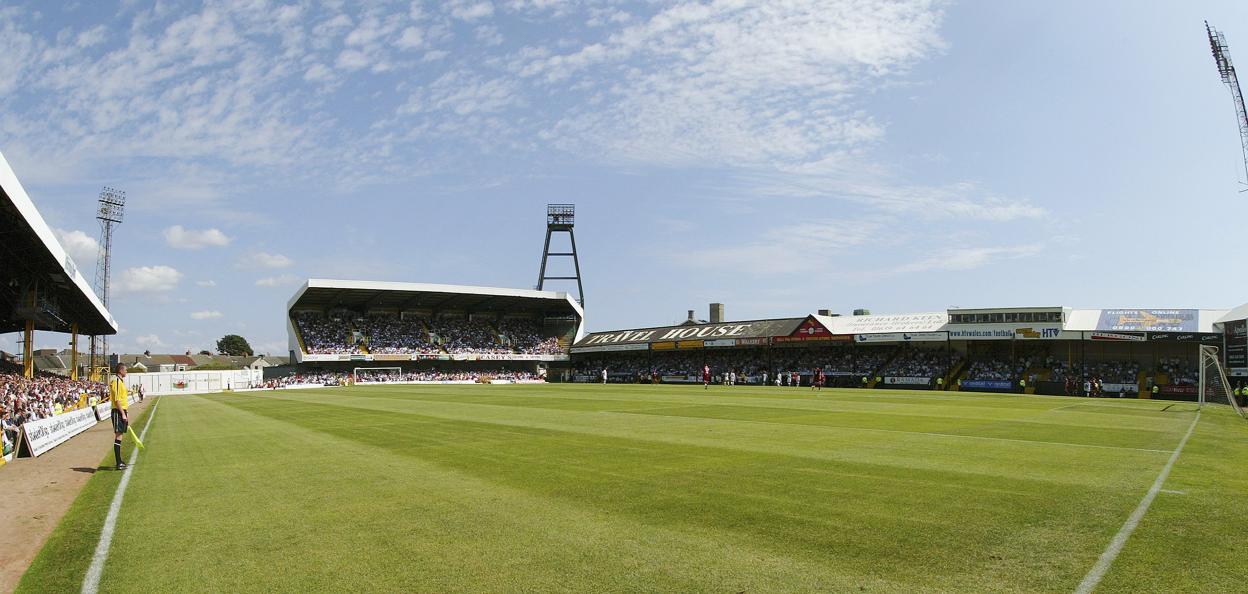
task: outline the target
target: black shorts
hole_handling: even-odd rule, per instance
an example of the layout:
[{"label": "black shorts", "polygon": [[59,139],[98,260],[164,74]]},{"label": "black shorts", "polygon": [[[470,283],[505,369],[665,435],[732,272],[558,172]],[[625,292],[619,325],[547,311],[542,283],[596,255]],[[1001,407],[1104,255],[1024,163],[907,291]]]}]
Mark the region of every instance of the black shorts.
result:
[{"label": "black shorts", "polygon": [[112,409],[111,414],[111,419],[115,435],[116,434],[122,434],[127,432],[128,426],[128,422],[122,415],[120,409]]}]

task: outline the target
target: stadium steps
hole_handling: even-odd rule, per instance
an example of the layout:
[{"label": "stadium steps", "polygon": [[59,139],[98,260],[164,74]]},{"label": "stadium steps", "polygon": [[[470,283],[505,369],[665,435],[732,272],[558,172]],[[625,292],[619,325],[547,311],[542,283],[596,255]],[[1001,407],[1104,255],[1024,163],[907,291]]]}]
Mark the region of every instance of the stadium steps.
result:
[{"label": "stadium steps", "polygon": [[308,352],[304,339],[302,335],[302,330],[299,324],[292,317],[290,321],[295,331],[297,342],[303,354]]},{"label": "stadium steps", "polygon": [[894,361],[898,359],[902,354],[902,351],[899,349],[882,364],[872,372],[870,381],[868,383],[867,388],[875,388],[881,378],[883,377],[884,371],[888,369]]},{"label": "stadium steps", "polygon": [[960,388],[955,381],[962,376],[969,365],[969,360],[963,357],[950,371],[945,378],[944,385],[944,389],[948,391],[960,391]]},{"label": "stadium steps", "polygon": [[[349,318],[347,322],[348,326],[348,340],[344,341],[347,349],[349,349],[353,346],[351,339],[359,330]],[[367,337],[364,338],[359,345],[363,354],[370,354],[367,348]]]}]

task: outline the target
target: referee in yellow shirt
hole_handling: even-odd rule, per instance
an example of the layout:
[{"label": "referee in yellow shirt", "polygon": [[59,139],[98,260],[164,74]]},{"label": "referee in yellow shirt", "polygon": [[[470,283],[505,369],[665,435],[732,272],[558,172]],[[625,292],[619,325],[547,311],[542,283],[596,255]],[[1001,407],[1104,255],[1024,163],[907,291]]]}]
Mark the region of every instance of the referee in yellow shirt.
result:
[{"label": "referee in yellow shirt", "polygon": [[126,469],[126,464],[122,461],[121,451],[122,439],[128,429],[128,395],[125,380],[127,370],[125,364],[118,364],[115,375],[109,386],[109,395],[111,402],[111,419],[115,435],[113,446],[117,470]]}]

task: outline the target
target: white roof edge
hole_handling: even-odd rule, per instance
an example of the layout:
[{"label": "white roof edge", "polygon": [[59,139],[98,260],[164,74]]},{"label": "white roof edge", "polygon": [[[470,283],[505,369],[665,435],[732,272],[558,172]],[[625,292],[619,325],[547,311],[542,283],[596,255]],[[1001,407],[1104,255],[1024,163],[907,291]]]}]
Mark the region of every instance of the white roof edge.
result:
[{"label": "white roof edge", "polygon": [[309,278],[287,303],[288,312],[308,289],[320,288],[335,289],[357,289],[385,291],[427,292],[484,295],[537,299],[560,300],[565,301],[575,310],[579,317],[584,318],[584,311],[580,304],[566,292],[544,291],[495,287],[383,281],[371,281]]},{"label": "white roof edge", "polygon": [[104,306],[87,281],[78,270],[75,262],[72,267],[64,265],[68,262],[73,262],[37,209],[4,156],[0,151],[0,185],[56,261],[61,262],[63,271],[84,295],[115,333],[119,330],[117,322]]}]

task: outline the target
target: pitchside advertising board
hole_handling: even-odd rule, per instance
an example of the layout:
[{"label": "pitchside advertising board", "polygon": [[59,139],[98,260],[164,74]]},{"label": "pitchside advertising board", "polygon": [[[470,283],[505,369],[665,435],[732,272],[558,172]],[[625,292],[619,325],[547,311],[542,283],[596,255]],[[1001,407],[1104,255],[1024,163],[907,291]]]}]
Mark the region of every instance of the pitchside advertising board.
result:
[{"label": "pitchside advertising board", "polygon": [[960,387],[966,389],[993,390],[1005,390],[1012,389],[1014,385],[1010,380],[965,380],[961,382]]},{"label": "pitchside advertising board", "polygon": [[1226,338],[1226,363],[1227,367],[1242,374],[1248,370],[1248,320],[1237,320],[1224,323]]},{"label": "pitchside advertising board", "polygon": [[38,456],[78,434],[94,426],[98,421],[96,411],[92,408],[83,408],[45,419],[27,422],[22,424],[17,451],[17,457],[31,457]]}]

